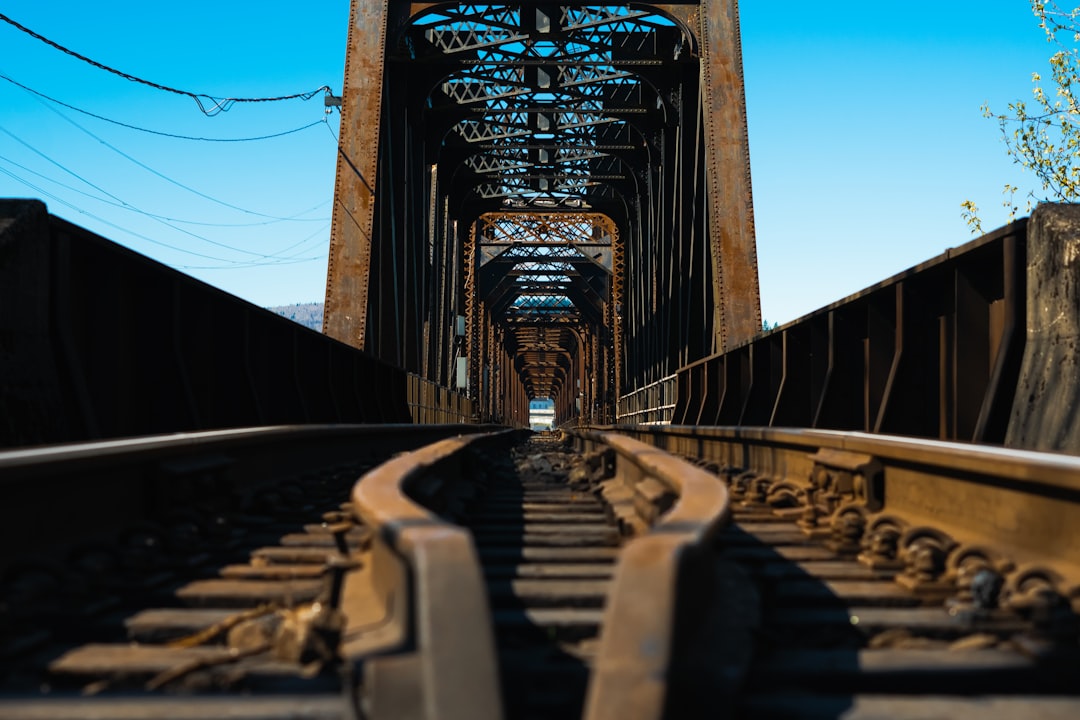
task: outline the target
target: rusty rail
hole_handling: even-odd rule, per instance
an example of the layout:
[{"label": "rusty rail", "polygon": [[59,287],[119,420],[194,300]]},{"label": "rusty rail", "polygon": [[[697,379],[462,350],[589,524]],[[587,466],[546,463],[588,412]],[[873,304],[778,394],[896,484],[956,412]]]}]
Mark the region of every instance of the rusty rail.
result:
[{"label": "rusty rail", "polygon": [[[354,488],[352,509],[374,532],[371,577],[388,642],[372,656],[372,646],[346,648],[345,655],[366,654],[363,684],[373,716],[396,716],[409,712],[424,717],[499,717],[501,713],[494,646],[484,582],[471,533],[432,513],[432,508],[451,518],[481,491],[473,480],[479,449],[484,444],[510,440],[513,431],[445,440],[388,462],[367,474]],[[603,619],[600,644],[589,685],[586,718],[660,718],[666,707],[696,707],[705,692],[716,692],[726,667],[722,661],[703,669],[694,665],[716,659],[691,639],[687,627],[712,622],[708,637],[745,633],[744,614],[728,612],[718,624],[719,613],[732,609],[732,599],[716,597],[721,582],[733,587],[738,581],[710,555],[711,537],[728,520],[727,488],[716,476],[640,442],[613,434],[584,432],[573,436],[578,447],[599,459],[596,477],[605,477],[602,493],[625,534],[640,534],[620,554]]]},{"label": "rusty rail", "polygon": [[[481,426],[297,426],[254,428],[36,448],[0,453],[0,524],[4,529],[0,554],[0,646],[0,716],[63,718],[130,714],[198,716],[202,709],[215,716],[229,703],[205,696],[149,696],[135,700],[111,694],[74,699],[76,688],[127,688],[184,682],[185,676],[223,663],[234,684],[250,691],[272,687],[281,704],[276,707],[266,699],[233,692],[237,712],[268,718],[314,711],[328,717],[353,717],[353,693],[336,690],[355,675],[353,666],[341,664],[336,639],[316,661],[311,654],[323,637],[337,637],[335,614],[345,586],[366,566],[370,529],[353,523],[338,508],[361,471],[397,452],[483,428]],[[230,635],[248,617],[265,620],[272,639],[250,642]],[[49,677],[54,684],[22,691],[18,675]],[[377,628],[368,627],[350,641],[378,641]],[[349,617],[352,632],[372,613]]]},{"label": "rusty rail", "polygon": [[797,515],[806,534],[827,539],[871,566],[902,568],[898,581],[920,594],[964,597],[974,573],[984,568],[1001,579],[1000,604],[1020,606],[1037,596],[1080,609],[1080,457],[863,433],[770,428],[669,426],[620,428],[620,433],[677,454],[706,460],[729,481],[735,498]]},{"label": "rusty rail", "polygon": [[[375,717],[501,718],[495,651],[486,592],[471,534],[432,513],[427,507],[452,507],[479,491],[468,472],[472,459],[469,453],[484,444],[510,441],[516,431],[447,439],[389,461],[362,477],[352,493],[353,511],[375,531],[372,553],[372,583],[391,641],[376,657],[364,662],[364,684],[370,714]],[[364,615],[370,611],[345,605],[345,615]],[[345,657],[356,656],[359,650],[346,644]]]},{"label": "rusty rail", "polygon": [[[0,484],[5,498],[0,507],[4,541],[0,548],[0,572],[10,563],[14,552],[24,559],[27,554],[47,557],[72,544],[108,539],[121,527],[165,516],[202,494],[248,494],[290,475],[415,448],[438,439],[485,429],[475,425],[398,426],[311,425],[246,428],[39,447],[0,452]],[[40,517],[34,509],[58,506],[79,507],[79,513],[63,511],[63,521],[53,523],[48,533],[40,533]],[[30,548],[22,539],[29,537],[36,539]]]},{"label": "rusty rail", "polygon": [[[723,663],[712,663],[705,674],[717,673],[708,679],[694,664],[705,659],[688,645],[683,623],[706,625],[705,615],[712,615],[731,600],[715,597],[717,565],[711,555],[712,536],[730,519],[727,487],[714,475],[640,441],[610,433],[584,432],[570,434],[583,451],[607,450],[610,479],[603,483],[603,494],[626,532],[641,535],[628,543],[621,552],[604,617],[601,640],[590,681],[585,717],[589,720],[665,718],[665,710],[694,708],[705,692],[721,692]],[[742,616],[728,614],[726,631],[737,633]]]}]

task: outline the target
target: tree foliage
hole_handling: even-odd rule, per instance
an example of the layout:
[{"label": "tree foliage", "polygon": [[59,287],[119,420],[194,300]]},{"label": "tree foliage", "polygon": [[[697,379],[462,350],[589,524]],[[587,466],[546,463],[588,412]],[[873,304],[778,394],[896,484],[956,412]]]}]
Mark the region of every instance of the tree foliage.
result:
[{"label": "tree foliage", "polygon": [[[1033,192],[1026,206],[1030,210],[1032,200],[1076,201],[1080,196],[1080,104],[1075,93],[1080,91],[1080,7],[1065,11],[1055,1],[1043,2],[1031,0],[1032,11],[1048,41],[1055,49],[1049,60],[1050,69],[1049,84],[1038,72],[1032,73],[1032,102],[1019,100],[1009,104],[1006,113],[995,113],[985,104],[982,109],[984,116],[997,121],[1008,153],[1016,163],[1035,174],[1041,184],[1043,197],[1036,197]],[[962,214],[973,232],[982,232],[977,206],[968,199],[962,205]],[[1019,208],[1015,200],[1016,186],[1005,185],[1003,205],[1009,210],[1009,220],[1014,220]]]}]

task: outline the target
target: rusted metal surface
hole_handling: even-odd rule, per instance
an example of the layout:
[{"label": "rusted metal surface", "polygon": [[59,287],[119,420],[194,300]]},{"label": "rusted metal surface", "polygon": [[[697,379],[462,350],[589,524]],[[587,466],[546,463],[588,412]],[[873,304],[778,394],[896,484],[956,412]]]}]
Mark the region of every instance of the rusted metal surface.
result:
[{"label": "rusted metal surface", "polygon": [[[12,504],[3,526],[29,538],[16,519],[33,507],[98,524],[98,532],[69,521],[36,549],[60,561],[71,547],[69,571],[12,549],[0,588],[0,715],[33,717],[9,688],[33,686],[46,719],[72,716],[66,693],[142,687],[192,691],[156,705],[167,718],[207,706],[206,686],[230,692],[303,691],[282,707],[350,715],[355,697],[369,717],[576,716],[648,718],[779,712],[794,697],[819,714],[838,705],[885,708],[893,692],[935,694],[925,705],[899,703],[897,717],[915,717],[941,701],[967,713],[964,696],[982,692],[1003,708],[1022,696],[1035,708],[1074,707],[1080,579],[1080,461],[1072,457],[858,433],[760,428],[645,427],[580,432],[573,437],[586,452],[575,456],[549,436],[509,451],[510,432],[446,439],[391,460],[354,482],[358,470],[345,467],[375,446],[382,453],[474,427],[267,428],[0,454],[6,491],[37,486],[42,496]],[[107,692],[84,702],[99,715],[146,707]],[[124,643],[103,635],[97,624],[119,619]],[[236,496],[245,499],[214,521],[213,508]],[[102,545],[101,524],[120,536],[120,546]],[[50,658],[42,671],[22,658]]]},{"label": "rusted metal surface", "polygon": [[948,708],[959,716],[1016,717],[1019,707],[1029,716],[1080,711],[1073,678],[1079,667],[1076,551],[1070,529],[1080,508],[1080,464],[1072,457],[852,433],[739,428],[652,427],[628,433],[673,452],[690,455],[723,478],[730,488],[733,523],[714,538],[720,562],[730,562],[758,588],[761,612],[753,656],[743,655],[730,674],[743,677],[738,694],[717,693],[708,706],[737,716],[788,717],[925,717]]},{"label": "rusted metal surface", "polygon": [[463,392],[456,392],[417,375],[409,374],[408,381],[408,405],[412,421],[417,424],[432,424],[445,423],[454,424],[471,422],[473,417],[473,404]]},{"label": "rusted metal surface", "polygon": [[677,373],[678,398],[672,421],[677,424],[801,427],[889,433],[945,439],[995,443],[1004,441],[1024,348],[1025,249],[1029,244],[1026,221],[1019,221],[917,266],[724,353],[688,365]]},{"label": "rusted metal surface", "polygon": [[677,406],[677,375],[671,375],[636,390],[619,398],[616,417],[616,424],[666,424],[670,422]]},{"label": "rusted metal surface", "polygon": [[[158,523],[176,505],[198,500],[198,492],[249,494],[311,466],[313,459],[326,465],[412,448],[438,438],[471,431],[476,426],[310,426],[252,428],[34,448],[0,452],[0,482],[6,501],[0,505],[7,543],[0,549],[0,570],[31,554],[51,562],[75,545],[111,540],[121,528],[142,523]],[[71,508],[49,533],[40,534],[39,517],[32,509],[48,507],[58,501]],[[9,539],[34,536],[38,538],[30,549]],[[305,548],[279,549],[299,555]]]},{"label": "rusted metal surface", "polygon": [[372,245],[375,241],[374,224],[379,157],[383,114],[384,68],[387,26],[390,9],[390,0],[354,0],[351,5],[341,112],[342,116],[335,187],[331,242],[329,254],[323,328],[326,334],[356,348],[365,348]]},{"label": "rusted metal surface", "polygon": [[1028,224],[1026,344],[1005,441],[1007,446],[1065,452],[1080,456],[1080,211],[1075,205],[1043,204],[1035,209]]},{"label": "rusted metal surface", "polygon": [[[204,693],[256,694],[289,690],[302,696],[284,699],[279,712],[304,717],[353,717],[350,662],[366,655],[343,655],[342,637],[350,647],[383,648],[387,637],[372,620],[373,604],[357,605],[358,589],[370,585],[373,528],[355,521],[341,505],[362,469],[394,452],[478,427],[428,426],[250,428],[231,431],[0,452],[0,473],[3,477],[5,541],[0,570],[0,717],[72,717],[71,693],[83,692],[81,712],[88,717],[121,717],[151,710],[163,717],[190,717],[204,709],[220,708]],[[138,688],[181,693],[178,697],[134,703],[115,694]],[[237,699],[238,717],[281,717],[262,702]],[[61,518],[46,536],[30,528],[44,517]],[[12,696],[33,695],[37,704]]]},{"label": "rusted metal surface", "polygon": [[[641,428],[629,433],[675,452],[709,460],[731,479],[739,494],[763,506],[787,508],[800,518],[800,525],[808,534],[836,538],[841,550],[864,554],[871,567],[899,563],[914,587],[929,593],[960,594],[975,566],[996,572],[1004,583],[1001,602],[1019,601],[1027,587],[1074,604],[1080,576],[1080,537],[1074,531],[1080,511],[1080,459],[1066,456],[870,434],[754,428]],[[921,565],[928,556],[934,558],[930,566]]]},{"label": "rusted metal surface", "polygon": [[0,264],[0,332],[10,339],[0,352],[0,448],[266,424],[344,422],[408,422],[405,374],[400,370],[160,264],[49,214],[43,204],[35,201],[1,201],[0,216],[11,219],[0,235],[4,259]]},{"label": "rusted metal surface", "polygon": [[[752,335],[760,321],[736,5],[646,4],[624,7],[582,4],[479,6],[444,3],[386,4],[356,0],[352,25],[365,12],[372,33],[350,35],[333,241],[329,270],[326,326],[332,334],[437,382],[447,383],[442,367],[460,357],[445,326],[459,313],[467,318],[469,389],[478,417],[490,417],[550,392],[563,419],[611,420],[623,389],[649,384],[689,361]],[[608,246],[560,269],[555,258],[530,258],[550,272],[515,276],[527,263],[505,271],[515,247],[497,257],[476,257],[477,223],[497,215],[519,242],[531,233],[538,215],[568,225],[602,215],[610,226]],[[565,352],[588,358],[589,382],[550,384],[542,360],[518,353],[541,340],[520,337],[514,322],[530,312],[558,336],[560,324],[574,323],[581,343],[560,343]],[[359,93],[356,74],[397,78],[395,82]],[[507,346],[513,368],[499,364],[494,339]],[[366,164],[344,160],[364,151],[376,155]],[[460,262],[466,270],[458,282],[445,268]],[[515,400],[506,407],[492,393],[505,391]],[[582,235],[574,247],[592,242]]]},{"label": "rusted metal surface", "polygon": [[[495,655],[487,599],[475,549],[469,533],[443,520],[408,497],[421,496],[428,503],[451,503],[476,491],[461,473],[462,457],[474,438],[449,439],[390,461],[363,477],[352,492],[353,511],[376,531],[376,544],[373,555],[373,581],[383,617],[381,624],[396,626],[400,647],[382,649],[383,656],[366,662],[364,683],[371,713],[376,717],[497,718],[501,716]],[[508,441],[506,436],[485,442]]]},{"label": "rusted metal surface", "polygon": [[713,294],[716,310],[714,350],[722,352],[735,347],[757,334],[762,324],[760,306],[745,100],[737,0],[702,0],[700,18],[702,85],[704,93],[705,153],[709,197],[708,212],[713,265]]},{"label": "rusted metal surface", "polygon": [[[629,543],[621,553],[605,614],[602,636],[590,681],[586,718],[664,718],[665,707],[678,706],[680,693],[689,705],[709,692],[721,694],[726,690],[713,682],[699,687],[700,681],[724,677],[726,669],[718,647],[710,658],[688,650],[683,638],[676,638],[676,616],[694,611],[686,602],[690,594],[706,605],[716,601],[728,607],[725,643],[730,647],[740,645],[734,637],[749,630],[739,626],[746,618],[733,606],[731,594],[721,600],[714,597],[714,567],[708,550],[714,536],[729,519],[727,489],[716,476],[636,440],[605,433],[583,433],[575,438],[586,450],[611,452],[611,479],[601,484],[605,498],[626,530],[641,535]],[[680,679],[691,653],[696,661],[710,664],[707,672],[692,672]],[[704,629],[707,624],[702,617],[693,618]],[[749,650],[750,644],[742,637],[742,647]]]}]

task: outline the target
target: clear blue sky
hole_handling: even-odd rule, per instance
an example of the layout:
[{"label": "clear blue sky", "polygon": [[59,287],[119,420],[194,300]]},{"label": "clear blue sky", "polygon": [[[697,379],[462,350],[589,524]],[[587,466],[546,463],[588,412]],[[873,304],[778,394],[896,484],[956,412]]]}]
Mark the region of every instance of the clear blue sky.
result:
[{"label": "clear blue sky", "polygon": [[[1044,71],[1050,50],[1023,0],[789,3],[742,0],[742,29],[763,313],[767,321],[786,322],[970,239],[959,205],[969,197],[981,206],[986,230],[1004,223],[1001,188],[1008,181],[1026,191],[1032,184],[1004,153],[996,124],[980,116],[982,102],[1002,110],[1010,100],[1030,98],[1031,72]],[[195,142],[159,137],[121,128],[39,100],[5,80],[0,84],[0,197],[44,196],[52,212],[263,306],[321,300],[324,287],[338,117],[286,137],[247,143]],[[11,0],[0,4],[1,12],[77,52],[157,83],[217,96],[273,96],[311,90],[326,84],[340,94],[348,16],[348,0],[301,3],[193,0],[165,5],[119,0],[96,3]],[[236,107],[211,119],[203,116],[193,101],[119,79],[62,54],[4,24],[0,26],[0,73],[68,104],[120,121],[165,132],[215,138],[247,137],[290,130],[324,119],[322,99]],[[143,212],[173,218],[155,221]]]}]

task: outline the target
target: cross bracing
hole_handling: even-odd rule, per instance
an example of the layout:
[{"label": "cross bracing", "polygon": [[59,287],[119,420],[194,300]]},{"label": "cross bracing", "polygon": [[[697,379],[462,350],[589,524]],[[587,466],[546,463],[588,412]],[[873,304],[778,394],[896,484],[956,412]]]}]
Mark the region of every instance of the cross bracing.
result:
[{"label": "cross bracing", "polygon": [[[327,326],[329,333],[474,397],[481,418],[512,418],[520,398],[552,396],[561,419],[576,411],[595,419],[610,418],[616,397],[749,335],[759,326],[753,234],[735,2],[728,0],[672,5],[404,3],[388,0],[354,0],[328,285]],[[461,361],[469,368],[464,389],[453,369]],[[457,335],[458,317],[464,318],[465,335]]]}]

